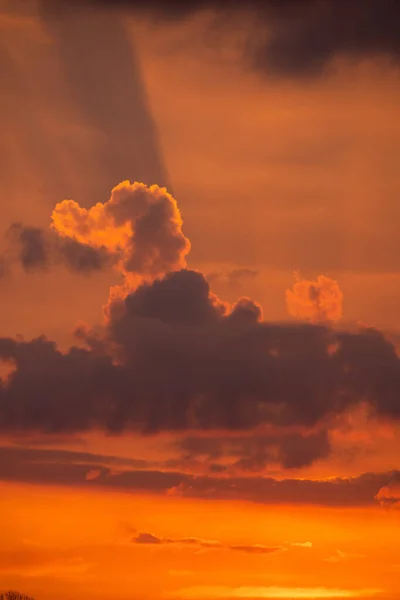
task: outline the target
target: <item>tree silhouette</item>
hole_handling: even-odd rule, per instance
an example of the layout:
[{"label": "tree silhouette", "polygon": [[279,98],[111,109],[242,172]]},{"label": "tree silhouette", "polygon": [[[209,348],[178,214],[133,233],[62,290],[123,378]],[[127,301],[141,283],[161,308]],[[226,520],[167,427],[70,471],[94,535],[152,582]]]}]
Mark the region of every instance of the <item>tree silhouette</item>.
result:
[{"label": "tree silhouette", "polygon": [[10,591],[5,592],[0,594],[0,600],[35,600],[31,597],[20,593],[19,592],[10,590]]}]

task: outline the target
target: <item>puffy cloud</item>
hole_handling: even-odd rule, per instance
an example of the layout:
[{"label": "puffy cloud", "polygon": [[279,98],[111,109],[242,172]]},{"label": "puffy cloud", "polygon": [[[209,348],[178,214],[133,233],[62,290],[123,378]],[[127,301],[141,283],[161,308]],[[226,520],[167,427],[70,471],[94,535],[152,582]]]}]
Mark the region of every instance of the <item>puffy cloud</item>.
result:
[{"label": "puffy cloud", "polygon": [[[224,17],[223,22],[229,17],[237,20],[245,10],[251,16],[248,40],[243,49],[246,64],[264,73],[283,76],[319,76],[336,56],[365,57],[388,57],[398,60],[400,55],[400,45],[398,34],[400,23],[400,8],[396,0],[353,0],[349,2],[338,2],[334,0],[265,0],[261,3],[257,0],[229,3],[229,11],[225,0],[190,0],[186,2],[164,2],[160,0],[151,0],[145,3],[135,0],[79,0],[73,5],[85,4],[107,8],[118,6],[131,9],[162,23],[186,19],[203,10],[214,10]],[[54,10],[57,2],[65,8],[71,6],[67,0],[42,0],[43,7]]]},{"label": "puffy cloud", "polygon": [[[115,432],[131,429],[146,432],[195,429],[207,430],[222,429],[245,431],[263,425],[282,427],[296,426],[307,429],[319,426],[328,418],[365,400],[378,415],[399,418],[400,360],[393,345],[378,331],[364,329],[359,332],[343,332],[316,325],[274,325],[259,321],[260,314],[249,301],[239,302],[233,309],[220,301],[211,293],[202,273],[182,269],[139,287],[123,300],[124,313],[113,316],[104,330],[103,344],[81,332],[88,345],[87,349],[73,347],[66,353],[59,352],[54,344],[42,337],[29,342],[7,338],[0,339],[0,358],[15,365],[14,371],[0,389],[0,428],[6,430],[16,429],[72,432],[98,427]],[[280,453],[285,466],[294,466],[319,454],[318,448],[328,447],[324,434],[319,437],[288,438]]]},{"label": "puffy cloud", "polygon": [[[49,245],[55,238],[57,251],[70,258],[70,243],[81,258],[85,252],[103,253],[125,277],[123,286],[111,291],[106,323],[93,331],[82,323],[76,329],[77,340],[86,348],[73,347],[63,354],[52,342],[43,337],[32,340],[0,338],[0,360],[13,368],[0,384],[0,430],[66,434],[98,428],[115,434],[127,430],[150,434],[167,431],[181,432],[181,455],[172,468],[185,470],[191,460],[197,470],[199,454],[208,454],[207,468],[214,473],[250,471],[258,472],[275,463],[286,469],[301,468],[330,454],[329,423],[333,417],[364,402],[379,416],[396,419],[400,417],[397,399],[400,392],[400,360],[393,345],[382,334],[367,327],[358,332],[333,330],[326,324],[274,324],[263,322],[261,306],[246,296],[231,305],[215,296],[202,272],[184,268],[190,245],[182,230],[182,219],[175,199],[163,188],[125,181],[114,188],[108,201],[87,209],[70,200],[59,203],[53,211],[50,238],[37,228],[13,227],[21,245],[21,261],[29,268],[46,265],[50,259]],[[288,295],[289,301],[300,306],[313,321],[331,320],[341,311],[341,292],[336,282],[321,276],[314,282],[298,281]],[[82,477],[95,467],[88,465]]]},{"label": "puffy cloud", "polygon": [[305,280],[297,276],[297,280],[293,286],[293,288],[286,291],[286,303],[289,314],[296,318],[313,322],[339,321],[342,316],[342,310],[343,294],[339,286],[338,282],[326,276],[320,275],[315,281]]},{"label": "puffy cloud", "polygon": [[182,234],[182,221],[176,201],[165,189],[155,185],[149,187],[142,183],[125,181],[113,188],[110,198],[104,203],[98,203],[89,209],[83,208],[74,200],[65,200],[57,204],[52,212],[50,230],[16,223],[12,225],[8,232],[11,248],[4,260],[8,263],[17,260],[26,271],[43,270],[60,263],[77,272],[86,273],[114,266],[124,277],[123,285],[110,290],[111,303],[121,300],[124,295],[144,281],[149,281],[186,266],[186,256],[190,249],[189,240]]},{"label": "puffy cloud", "polygon": [[125,181],[113,188],[109,200],[104,203],[98,203],[89,209],[83,208],[74,200],[65,200],[57,204],[52,214],[52,227],[59,236],[72,239],[81,244],[86,244],[95,249],[104,247],[118,259],[120,267],[124,273],[134,273],[140,276],[154,278],[186,266],[186,256],[190,248],[190,243],[182,232],[182,221],[176,201],[165,189],[155,185],[149,187],[142,183]]}]

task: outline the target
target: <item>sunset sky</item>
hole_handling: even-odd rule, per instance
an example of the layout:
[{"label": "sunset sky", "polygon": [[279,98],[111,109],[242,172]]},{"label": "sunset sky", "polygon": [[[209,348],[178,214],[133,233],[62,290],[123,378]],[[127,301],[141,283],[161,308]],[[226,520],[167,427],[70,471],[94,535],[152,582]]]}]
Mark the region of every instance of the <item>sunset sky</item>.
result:
[{"label": "sunset sky", "polygon": [[229,600],[342,598],[400,600],[400,76],[400,0],[248,0],[242,3],[219,0],[0,0],[0,179],[2,187],[0,257],[0,592],[14,589],[40,600]]}]

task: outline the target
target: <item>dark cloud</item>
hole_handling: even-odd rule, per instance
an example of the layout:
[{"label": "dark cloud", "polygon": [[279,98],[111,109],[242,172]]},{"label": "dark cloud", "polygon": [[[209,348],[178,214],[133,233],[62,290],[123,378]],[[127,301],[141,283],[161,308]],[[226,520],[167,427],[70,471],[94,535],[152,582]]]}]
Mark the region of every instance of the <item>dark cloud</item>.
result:
[{"label": "dark cloud", "polygon": [[78,432],[96,427],[117,433],[127,429],[149,434],[164,431],[209,430],[249,431],[264,425],[282,428],[296,427],[305,432],[305,437],[287,437],[280,451],[280,460],[288,467],[305,464],[329,450],[326,434],[310,435],[313,428],[318,428],[343,411],[365,401],[379,417],[399,419],[400,360],[393,345],[378,331],[367,329],[356,332],[343,332],[320,325],[271,324],[260,321],[257,305],[248,300],[237,303],[233,310],[213,295],[201,273],[182,269],[141,287],[124,298],[122,314],[114,315],[104,331],[103,344],[93,343],[90,334],[80,333],[87,342],[87,349],[73,347],[63,354],[44,337],[29,341],[0,338],[0,358],[13,364],[14,371],[0,389],[0,430],[8,431]]},{"label": "dark cloud", "polygon": [[73,271],[84,274],[105,269],[113,263],[113,258],[104,247],[96,248],[78,242],[72,239],[59,237],[54,233],[38,227],[26,226],[21,223],[14,223],[10,228],[7,235],[13,246],[9,254],[9,263],[16,259],[27,273],[42,270],[46,270],[52,266],[62,264]]},{"label": "dark cloud", "polygon": [[222,303],[210,301],[210,290],[208,284],[201,274],[195,271],[183,270],[174,273],[167,274],[164,279],[155,281],[152,285],[143,285],[135,292],[127,296],[125,301],[127,318],[134,317],[154,320],[171,325],[177,325],[200,326],[219,321],[226,312],[226,306]]},{"label": "dark cloud", "polygon": [[49,264],[49,252],[48,247],[43,230],[35,227],[24,227],[22,224],[16,223],[11,226],[10,231],[11,235],[19,240],[20,246],[19,259],[21,264],[26,271],[34,270],[38,268],[47,268]]},{"label": "dark cloud", "polygon": [[327,430],[315,433],[294,433],[285,431],[267,434],[233,435],[187,436],[174,443],[186,459],[205,457],[207,461],[223,460],[225,465],[229,465],[229,470],[261,471],[271,464],[278,463],[285,469],[298,468],[312,464],[315,460],[327,457],[331,450]]},{"label": "dark cloud", "polygon": [[333,0],[255,0],[228,2],[224,0],[190,0],[186,2],[164,2],[160,0],[153,0],[143,3],[138,0],[77,0],[72,3],[65,0],[44,0],[45,9],[69,8],[84,5],[110,9],[118,6],[149,17],[153,23],[183,20],[205,10],[213,10],[223,17],[222,22],[226,22],[227,17],[237,18],[241,16],[244,22],[243,12],[247,12],[251,24],[248,39],[244,49],[246,59],[253,68],[275,75],[292,76],[304,75],[311,76],[320,75],[334,57],[342,55],[353,57],[379,57],[384,56],[398,60],[400,53],[400,43],[398,33],[400,25],[400,7],[397,0],[352,0],[348,2]]},{"label": "dark cloud", "polygon": [[[400,471],[385,473],[367,473],[357,477],[322,480],[292,479],[275,479],[271,477],[249,476],[242,477],[208,476],[197,476],[176,471],[168,472],[161,470],[139,470],[135,467],[120,469],[114,469],[124,463],[124,459],[80,453],[53,454],[54,450],[40,451],[26,449],[22,451],[7,447],[1,449],[0,458],[0,480],[37,484],[88,487],[98,486],[111,490],[123,490],[129,492],[143,492],[155,494],[174,494],[179,496],[209,499],[225,499],[250,501],[268,505],[293,503],[300,504],[334,506],[362,506],[386,504],[385,497],[398,498],[398,487],[400,483]],[[158,538],[152,539],[148,533],[138,541],[156,544]],[[87,476],[96,470],[96,477]],[[237,547],[236,550],[247,551],[241,547]]]},{"label": "dark cloud", "polygon": [[43,449],[24,447],[4,446],[0,448],[0,461],[20,463],[23,462],[60,464],[65,463],[78,464],[82,464],[87,466],[102,465],[106,467],[129,467],[137,469],[148,468],[149,464],[147,461],[140,459],[134,459],[115,456],[94,454],[87,452],[81,452],[69,450],[47,449]]}]

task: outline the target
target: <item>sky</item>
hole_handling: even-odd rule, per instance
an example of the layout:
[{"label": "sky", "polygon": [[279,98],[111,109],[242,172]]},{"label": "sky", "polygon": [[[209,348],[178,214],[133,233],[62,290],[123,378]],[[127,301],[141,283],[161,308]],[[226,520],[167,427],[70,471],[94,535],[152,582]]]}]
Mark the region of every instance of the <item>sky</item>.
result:
[{"label": "sky", "polygon": [[0,209],[0,593],[15,589],[36,599],[165,600],[368,598],[400,599],[398,543],[400,532],[400,247],[398,231],[400,179],[396,162],[400,152],[399,6],[397,0],[270,0],[226,3],[222,0],[176,2],[121,0],[0,0],[0,177],[3,195]]}]

